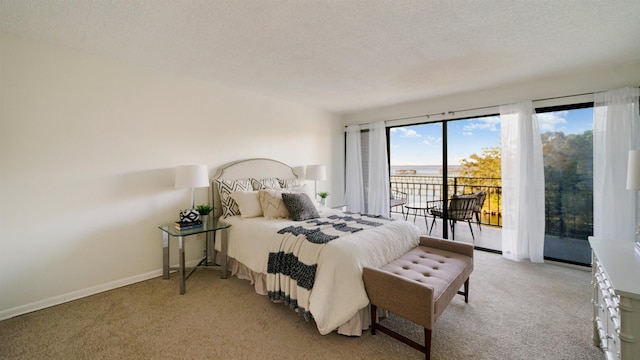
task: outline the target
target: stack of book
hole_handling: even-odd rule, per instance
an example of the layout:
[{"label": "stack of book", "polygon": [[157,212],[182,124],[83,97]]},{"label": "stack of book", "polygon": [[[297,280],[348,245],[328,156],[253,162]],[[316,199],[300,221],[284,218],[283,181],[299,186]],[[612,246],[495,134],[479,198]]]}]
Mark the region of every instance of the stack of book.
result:
[{"label": "stack of book", "polygon": [[198,228],[202,227],[203,225],[202,221],[198,220],[197,221],[187,222],[181,222],[179,221],[174,223],[175,229],[180,231]]}]

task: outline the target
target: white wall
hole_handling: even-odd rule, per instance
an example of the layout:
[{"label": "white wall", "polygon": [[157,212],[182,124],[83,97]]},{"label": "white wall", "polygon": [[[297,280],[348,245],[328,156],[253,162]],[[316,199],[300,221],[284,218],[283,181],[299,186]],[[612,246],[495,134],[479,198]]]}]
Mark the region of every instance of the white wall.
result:
[{"label": "white wall", "polygon": [[[533,100],[536,107],[554,106],[589,102],[593,102],[593,93],[630,86],[640,86],[640,61],[631,63],[619,63],[588,69],[573,69],[544,78],[537,78],[500,87],[479,89],[475,91],[434,98],[420,100],[365,110],[343,115],[344,124],[368,124],[378,121],[386,121],[387,126],[396,125],[396,126],[444,120],[457,119],[499,113],[499,105],[512,103],[524,100]],[[490,249],[501,250],[500,237],[489,237],[480,240],[476,239],[476,245]],[[424,114],[429,114],[428,119]]]},{"label": "white wall", "polygon": [[[376,108],[343,115],[346,124],[361,124],[384,120],[388,120],[432,114],[445,113],[441,115],[433,115],[428,118],[424,117],[388,122],[392,125],[398,125],[485,115],[499,112],[497,106],[526,100],[537,100],[596,92],[629,86],[640,86],[640,62],[616,63],[588,69],[572,69],[544,78],[534,78],[504,86],[489,88],[479,88],[475,91],[454,94],[437,98],[432,98]],[[550,106],[575,103],[582,101],[593,101],[593,96],[582,96],[573,98],[563,98],[541,101],[534,105],[538,106]],[[474,109],[484,108],[479,110],[459,112],[458,110]],[[489,110],[483,107],[493,107]],[[473,78],[468,80],[473,83]]]},{"label": "white wall", "polygon": [[[158,225],[176,220],[178,210],[189,206],[190,190],[173,188],[173,170],[176,165],[195,163],[208,164],[212,176],[217,166],[235,160],[252,157],[273,158],[295,166],[317,163],[327,163],[330,181],[318,185],[335,195],[334,201],[340,202],[343,185],[343,123],[337,117],[311,108],[127,64],[62,47],[22,39],[6,34],[0,36],[0,319],[118,286],[160,275],[161,263],[161,236]],[[197,189],[196,204],[209,202],[207,189]],[[190,255],[201,253],[201,246],[196,244]]]}]

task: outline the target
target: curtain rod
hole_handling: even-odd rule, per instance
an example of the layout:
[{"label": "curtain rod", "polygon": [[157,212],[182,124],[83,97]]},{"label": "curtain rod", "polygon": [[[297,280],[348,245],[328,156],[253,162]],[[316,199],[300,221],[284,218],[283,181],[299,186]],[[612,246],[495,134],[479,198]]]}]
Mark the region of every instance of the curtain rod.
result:
[{"label": "curtain rod", "polygon": [[[396,121],[407,120],[417,118],[426,117],[427,119],[431,116],[439,115],[443,116],[447,114],[452,115],[456,113],[487,109],[494,108],[501,105],[493,105],[491,106],[487,106],[457,110],[428,114],[418,115],[407,117],[390,119],[388,120],[384,120],[385,122],[390,121]],[[579,96],[592,95],[596,92],[588,92],[585,93],[570,95],[546,98],[534,100],[531,102],[536,102],[566,98]]]},{"label": "curtain rod", "polygon": [[[452,115],[456,113],[472,111],[486,109],[494,108],[501,105],[493,105],[491,106],[486,106],[466,109],[449,111],[445,112],[440,112],[428,114],[424,114],[392,119],[384,120],[382,121],[389,122],[400,121],[413,119],[426,117],[428,119],[432,116],[444,116],[448,114]],[[531,102],[537,102],[551,100],[573,97],[588,95],[592,95],[597,92],[588,92],[585,93],[553,97],[546,98],[534,100]],[[369,125],[372,123],[361,123],[360,125]]]}]

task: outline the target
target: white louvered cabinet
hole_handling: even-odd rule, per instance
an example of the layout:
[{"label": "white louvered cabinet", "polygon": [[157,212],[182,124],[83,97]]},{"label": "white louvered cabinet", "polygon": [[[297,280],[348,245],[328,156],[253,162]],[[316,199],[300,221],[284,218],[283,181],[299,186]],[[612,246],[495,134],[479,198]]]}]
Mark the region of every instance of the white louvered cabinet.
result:
[{"label": "white louvered cabinet", "polygon": [[593,343],[604,351],[607,360],[633,360],[640,359],[640,255],[634,252],[634,242],[624,241],[607,240],[590,237],[589,241],[592,249],[593,317]]}]

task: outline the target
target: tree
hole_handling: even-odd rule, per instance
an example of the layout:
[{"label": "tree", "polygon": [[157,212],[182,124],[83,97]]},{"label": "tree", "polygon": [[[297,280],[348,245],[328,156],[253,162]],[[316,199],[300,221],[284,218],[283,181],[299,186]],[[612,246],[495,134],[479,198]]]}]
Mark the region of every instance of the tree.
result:
[{"label": "tree", "polygon": [[488,148],[482,148],[482,155],[473,154],[467,159],[460,160],[461,169],[460,176],[464,177],[477,178],[480,183],[495,186],[500,186],[501,170],[501,164],[500,147],[492,147]]},{"label": "tree", "polygon": [[474,154],[470,155],[468,159],[464,159],[460,161],[461,169],[458,184],[464,187],[469,186],[475,190],[482,190],[486,192],[487,196],[483,205],[483,210],[488,211],[495,215],[501,215],[501,153],[499,147],[491,147],[487,148],[482,148],[482,155]]},{"label": "tree", "polygon": [[586,131],[581,134],[565,134],[561,132],[548,132],[541,134],[543,146],[545,183],[546,233],[554,235],[585,239],[592,234],[593,224],[592,212],[593,202],[593,131]]}]

